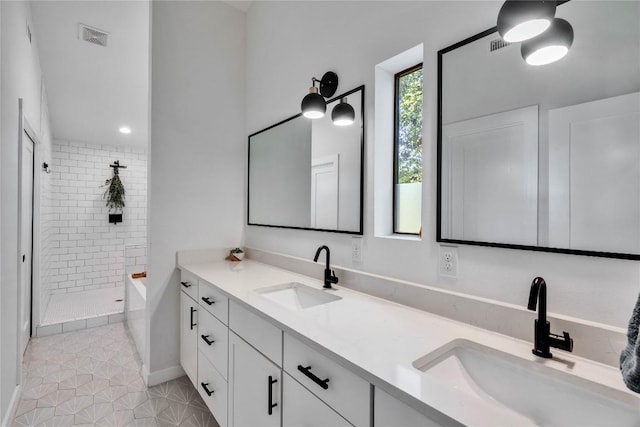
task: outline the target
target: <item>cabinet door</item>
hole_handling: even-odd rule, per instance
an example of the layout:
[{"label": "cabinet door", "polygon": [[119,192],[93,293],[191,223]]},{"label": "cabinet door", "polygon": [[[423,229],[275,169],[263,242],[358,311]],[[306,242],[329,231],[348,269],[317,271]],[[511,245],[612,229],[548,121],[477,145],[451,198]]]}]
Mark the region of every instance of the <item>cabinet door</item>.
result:
[{"label": "cabinet door", "polygon": [[429,427],[452,426],[459,426],[459,423],[435,411],[430,418],[422,414],[376,387],[374,401],[374,427]]},{"label": "cabinet door", "polygon": [[275,365],[231,331],[229,335],[230,387],[230,397],[231,427],[253,427],[257,426],[266,427],[280,427],[282,406],[281,399],[281,389],[282,381],[280,368]]},{"label": "cabinet door", "polygon": [[196,302],[184,292],[181,292],[180,327],[180,361],[183,368],[193,383],[197,384],[197,357],[198,351],[197,328],[198,306]]},{"label": "cabinet door", "polygon": [[346,427],[352,425],[343,418],[336,412],[292,378],[286,372],[283,375],[284,382],[283,387],[283,427]]}]

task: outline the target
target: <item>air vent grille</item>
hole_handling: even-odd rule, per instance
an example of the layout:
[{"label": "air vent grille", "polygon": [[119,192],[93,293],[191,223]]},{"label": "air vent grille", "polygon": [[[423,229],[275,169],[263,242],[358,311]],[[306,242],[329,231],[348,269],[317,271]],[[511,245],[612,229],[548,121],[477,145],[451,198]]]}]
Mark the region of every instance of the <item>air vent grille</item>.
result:
[{"label": "air vent grille", "polygon": [[101,46],[106,47],[108,40],[108,33],[104,31],[83,24],[79,24],[79,38],[84,41]]},{"label": "air vent grille", "polygon": [[489,41],[489,52],[491,53],[508,46],[512,44],[505,41],[501,38],[500,37]]}]

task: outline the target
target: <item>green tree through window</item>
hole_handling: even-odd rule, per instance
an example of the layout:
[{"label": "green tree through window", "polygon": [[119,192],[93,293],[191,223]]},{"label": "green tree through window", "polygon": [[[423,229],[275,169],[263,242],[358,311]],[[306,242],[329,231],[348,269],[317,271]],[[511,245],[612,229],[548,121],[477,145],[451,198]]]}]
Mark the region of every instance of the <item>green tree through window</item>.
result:
[{"label": "green tree through window", "polygon": [[394,184],[394,233],[407,234],[419,234],[421,227],[421,186],[423,175],[422,156],[423,152],[422,139],[423,85],[423,75],[422,64],[413,67],[396,74],[395,79],[395,113]]}]

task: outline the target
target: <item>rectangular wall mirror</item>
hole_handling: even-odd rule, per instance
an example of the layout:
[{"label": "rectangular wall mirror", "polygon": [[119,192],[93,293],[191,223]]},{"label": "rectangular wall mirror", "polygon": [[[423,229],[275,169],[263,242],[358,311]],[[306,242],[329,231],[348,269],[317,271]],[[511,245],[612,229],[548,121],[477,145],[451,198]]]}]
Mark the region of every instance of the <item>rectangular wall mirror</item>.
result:
[{"label": "rectangular wall mirror", "polygon": [[[323,118],[311,120],[298,114],[249,136],[248,201],[248,225],[253,225],[359,234],[363,234],[363,170],[364,148],[364,85],[327,101],[327,112]],[[355,122],[347,126],[335,126],[331,118],[331,111],[344,97],[355,110]]]},{"label": "rectangular wall mirror", "polygon": [[631,259],[640,259],[640,1],[589,2],[572,0],[559,5],[555,16],[566,20],[574,27],[574,41],[566,57],[554,63],[541,66],[529,66],[521,56],[520,43],[505,45],[494,28],[441,50],[438,55],[439,79],[438,138],[438,241]]}]

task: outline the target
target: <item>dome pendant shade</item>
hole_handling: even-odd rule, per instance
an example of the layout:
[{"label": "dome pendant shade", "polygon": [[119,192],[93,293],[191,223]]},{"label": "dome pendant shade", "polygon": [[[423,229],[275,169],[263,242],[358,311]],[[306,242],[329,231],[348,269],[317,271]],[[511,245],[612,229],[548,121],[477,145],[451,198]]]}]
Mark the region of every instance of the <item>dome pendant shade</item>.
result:
[{"label": "dome pendant shade", "polygon": [[502,6],[498,14],[497,25],[498,32],[505,41],[511,43],[518,42],[530,39],[545,32],[550,25],[555,15],[556,7],[556,1],[551,1],[507,0]]},{"label": "dome pendant shade", "polygon": [[572,26],[565,20],[557,18],[553,20],[549,29],[539,36],[521,44],[521,53],[524,60],[530,65],[538,66],[552,63],[564,57],[568,52],[573,42],[574,34]]},{"label": "dome pendant shade", "polygon": [[347,126],[353,124],[355,119],[355,112],[352,106],[347,102],[347,98],[342,98],[339,104],[334,107],[331,115],[333,123],[337,126]]},{"label": "dome pendant shade", "polygon": [[318,89],[315,87],[311,87],[308,94],[304,97],[301,103],[301,107],[302,113],[305,117],[313,119],[322,118],[326,111],[326,103],[324,97],[318,94]]}]

